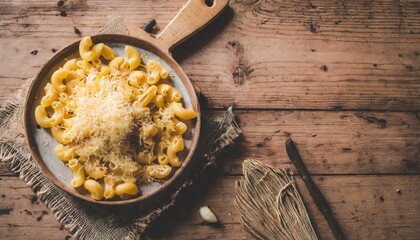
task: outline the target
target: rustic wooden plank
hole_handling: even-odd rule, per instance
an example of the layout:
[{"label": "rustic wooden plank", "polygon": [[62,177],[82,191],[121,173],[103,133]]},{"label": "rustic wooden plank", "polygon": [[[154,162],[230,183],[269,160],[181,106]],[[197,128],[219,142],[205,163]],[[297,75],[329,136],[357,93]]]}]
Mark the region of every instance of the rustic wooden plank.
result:
[{"label": "rustic wooden plank", "polygon": [[[213,24],[178,48],[174,54],[186,72],[208,98],[210,106],[219,108],[232,104],[242,108],[332,109],[420,110],[419,51],[417,45],[420,40],[419,1],[375,1],[371,2],[323,1],[232,1],[229,9]],[[84,35],[93,33],[106,23],[106,15],[121,15],[142,27],[151,17],[156,19],[160,27],[165,26],[185,1],[146,1],[141,4],[134,0],[125,0],[123,5],[118,1],[97,1],[68,1],[61,9],[52,1],[22,1],[11,4],[6,1],[0,2],[1,27],[0,32],[1,62],[0,81],[6,83],[0,86],[0,102],[14,94],[8,89],[18,89],[23,80],[34,75],[44,61],[52,55],[51,49],[60,47],[79,38],[74,32],[73,26],[78,27]],[[34,49],[39,51],[36,57],[30,54]],[[60,16],[60,11],[66,11],[67,17]]]},{"label": "rustic wooden plank", "polygon": [[63,229],[51,212],[44,204],[40,202],[36,196],[32,191],[23,181],[16,177],[2,177],[0,181],[0,186],[1,190],[0,197],[0,235],[1,239],[64,239],[70,235],[67,231]]},{"label": "rustic wooden plank", "polygon": [[243,135],[221,160],[225,174],[239,174],[241,162],[247,158],[253,158],[278,167],[289,167],[294,168],[287,156],[284,145],[285,141],[290,137],[296,142],[299,151],[311,174],[420,174],[420,121],[418,114],[408,113],[374,112],[345,112],[295,111],[235,111],[239,124],[243,131]]},{"label": "rustic wooden plank", "polygon": [[42,239],[49,240],[55,240],[59,239],[66,240],[75,239],[65,230],[60,230],[56,227],[50,227],[38,226],[34,225],[30,227],[26,227],[15,225],[11,227],[4,227],[0,226],[0,236],[5,240],[19,240],[17,239],[34,240]]},{"label": "rustic wooden plank", "polygon": [[[322,176],[314,177],[314,180],[321,190],[330,204],[335,215],[350,239],[415,239],[420,233],[418,226],[420,222],[419,194],[417,190],[420,183],[420,176],[388,176]],[[151,232],[151,236],[158,239],[164,238],[171,239],[203,239],[207,238],[224,239],[252,239],[248,233],[240,226],[238,213],[234,207],[234,184],[239,177],[212,176],[204,186],[199,185],[189,190],[179,201],[177,207],[156,223]],[[0,215],[0,229],[7,234],[4,239],[30,239],[38,234],[46,234],[47,229],[52,236],[65,236],[67,232],[62,232],[51,213],[44,214],[41,220],[37,222],[37,219],[43,211],[49,212],[42,203],[32,204],[30,200],[32,194],[22,181],[15,177],[3,177],[0,183],[0,192],[2,199],[1,207],[4,214]],[[313,219],[323,239],[332,239],[332,235],[323,217],[317,210],[302,181],[297,178],[297,183]],[[222,227],[216,228],[206,225],[202,225],[198,212],[198,208],[203,205],[210,205],[222,222]],[[2,209],[12,208],[6,211]]]},{"label": "rustic wooden plank", "polygon": [[[288,159],[284,146],[285,140],[290,137],[296,142],[305,163],[312,174],[420,174],[420,120],[418,114],[395,112],[360,112],[310,111],[251,111],[233,110],[237,115],[238,122],[243,131],[243,136],[237,140],[237,144],[229,149],[220,159],[221,165],[225,174],[239,174],[241,170],[241,162],[247,158],[254,158],[278,167],[293,167]],[[9,175],[10,173],[5,163],[0,163],[0,175]],[[221,115],[222,111],[212,111],[213,116]]]}]

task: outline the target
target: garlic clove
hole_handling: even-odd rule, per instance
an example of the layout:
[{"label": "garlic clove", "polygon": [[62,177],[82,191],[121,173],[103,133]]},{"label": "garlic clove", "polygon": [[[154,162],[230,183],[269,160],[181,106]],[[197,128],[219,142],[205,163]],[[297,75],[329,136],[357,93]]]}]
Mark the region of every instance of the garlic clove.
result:
[{"label": "garlic clove", "polygon": [[200,207],[199,211],[200,215],[205,222],[212,223],[218,223],[218,220],[216,216],[211,210],[208,206],[202,206],[204,207]]}]

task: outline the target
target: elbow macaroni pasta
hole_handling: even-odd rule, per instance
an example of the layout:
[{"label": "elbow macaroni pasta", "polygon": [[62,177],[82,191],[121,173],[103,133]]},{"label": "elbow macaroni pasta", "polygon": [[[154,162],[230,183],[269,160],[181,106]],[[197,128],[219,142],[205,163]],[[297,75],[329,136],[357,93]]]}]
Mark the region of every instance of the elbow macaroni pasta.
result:
[{"label": "elbow macaroni pasta", "polygon": [[46,94],[41,100],[41,105],[42,107],[46,107],[51,106],[52,103],[58,99],[58,94],[57,92],[49,82],[44,89],[46,93]]},{"label": "elbow macaroni pasta", "polygon": [[183,137],[175,137],[171,142],[167,150],[167,157],[170,164],[175,167],[179,167],[181,164],[181,163],[177,155],[177,153],[183,150],[184,148],[184,142],[182,138]]},{"label": "elbow macaroni pasta", "polygon": [[64,80],[67,76],[69,72],[65,69],[60,68],[54,72],[51,78],[51,83],[54,88],[57,92],[63,92],[66,88],[66,87],[63,83]]},{"label": "elbow macaroni pasta", "polygon": [[115,193],[120,196],[124,194],[133,195],[137,194],[139,190],[138,189],[137,185],[131,182],[125,182],[127,183],[122,183],[116,186],[115,189]]},{"label": "elbow macaroni pasta", "polygon": [[83,184],[85,180],[85,176],[82,164],[78,160],[74,159],[73,159],[69,161],[69,168],[72,170],[73,174],[73,178],[71,182],[71,185],[74,187],[79,187]]},{"label": "elbow macaroni pasta", "polygon": [[191,109],[187,109],[183,108],[182,104],[181,103],[173,102],[171,105],[173,109],[174,114],[179,118],[185,120],[189,120],[193,119],[197,117],[196,113]]},{"label": "elbow macaroni pasta", "polygon": [[74,148],[73,148],[70,146],[65,146],[62,144],[58,144],[55,148],[55,152],[58,158],[63,161],[66,162],[70,160],[75,157],[75,153]]},{"label": "elbow macaroni pasta", "polygon": [[90,37],[85,37],[80,41],[79,48],[80,59],[71,59],[53,73],[50,82],[44,87],[45,93],[35,111],[35,120],[43,128],[50,128],[52,136],[60,143],[55,147],[56,156],[74,172],[71,184],[74,188],[83,188],[89,192],[92,199],[97,200],[123,199],[141,194],[139,188],[140,184],[148,183],[154,180],[164,180],[170,177],[172,170],[182,164],[179,155],[184,149],[183,135],[187,130],[187,124],[182,121],[196,118],[197,114],[191,109],[183,108],[182,95],[171,85],[168,70],[157,60],[147,60],[145,55],[132,46],[125,46],[126,57],[118,56],[114,50],[103,43],[94,43]]},{"label": "elbow macaroni pasta", "polygon": [[87,179],[84,183],[84,188],[90,192],[91,194],[91,198],[95,200],[100,200],[103,198],[104,192],[102,185],[98,182],[94,180],[90,179]]},{"label": "elbow macaroni pasta", "polygon": [[161,79],[166,79],[168,76],[168,71],[158,62],[153,60],[149,60],[151,61],[148,61],[147,66],[151,72],[151,75],[149,76],[147,81],[149,85],[155,84]]},{"label": "elbow macaroni pasta", "polygon": [[129,62],[130,70],[133,71],[140,65],[141,61],[140,53],[133,47],[127,45],[125,48],[125,52],[129,59]]}]

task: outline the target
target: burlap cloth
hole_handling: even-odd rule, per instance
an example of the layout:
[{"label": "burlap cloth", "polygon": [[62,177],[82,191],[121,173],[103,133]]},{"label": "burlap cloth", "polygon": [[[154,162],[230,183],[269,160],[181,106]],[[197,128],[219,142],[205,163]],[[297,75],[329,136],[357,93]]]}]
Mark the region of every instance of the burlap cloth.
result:
[{"label": "burlap cloth", "polygon": [[[212,119],[203,112],[202,117],[203,122],[201,134],[198,146],[191,162],[191,172],[186,179],[168,194],[162,196],[161,201],[147,206],[141,206],[137,204],[116,207],[89,203],[71,196],[52,183],[40,170],[37,164],[32,158],[24,137],[23,124],[24,101],[29,84],[26,85],[16,99],[11,99],[4,105],[0,107],[0,160],[8,162],[12,171],[20,176],[33,190],[41,201],[45,203],[52,211],[61,224],[72,233],[74,237],[81,239],[135,239],[140,237],[157,217],[161,216],[163,212],[171,207],[176,203],[176,199],[181,192],[199,178],[208,166],[215,164],[215,156],[238,137],[241,131],[235,121],[230,107],[221,119]],[[129,34],[123,23],[121,18],[111,18],[108,24],[97,33],[108,33]]]}]

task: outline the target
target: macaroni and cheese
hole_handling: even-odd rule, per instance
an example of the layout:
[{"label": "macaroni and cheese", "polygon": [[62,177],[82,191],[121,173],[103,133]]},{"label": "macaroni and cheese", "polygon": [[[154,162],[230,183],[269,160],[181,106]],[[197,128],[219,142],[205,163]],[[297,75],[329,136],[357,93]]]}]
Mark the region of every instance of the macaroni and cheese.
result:
[{"label": "macaroni and cheese", "polygon": [[182,165],[178,154],[184,150],[183,134],[187,131],[187,125],[182,121],[196,118],[197,114],[191,109],[184,108],[181,94],[169,84],[170,80],[167,69],[157,60],[146,60],[146,55],[130,45],[125,47],[126,58],[117,55],[113,49],[103,43],[94,43],[90,37],[85,37],[80,41],[79,50],[80,59],[71,59],[52,74],[51,81],[44,87],[45,93],[35,111],[36,122],[42,127],[51,129],[51,134],[59,143],[55,148],[56,156],[65,163],[73,173],[71,184],[74,188],[83,187],[91,194],[91,198],[97,200],[123,198],[139,195],[139,185],[155,180],[166,180],[174,168]]}]

